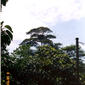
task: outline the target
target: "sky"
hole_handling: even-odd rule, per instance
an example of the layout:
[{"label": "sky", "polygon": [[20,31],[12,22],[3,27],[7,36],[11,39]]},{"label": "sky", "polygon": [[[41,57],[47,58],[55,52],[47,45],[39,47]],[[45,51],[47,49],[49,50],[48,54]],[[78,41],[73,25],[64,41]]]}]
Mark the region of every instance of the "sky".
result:
[{"label": "sky", "polygon": [[[11,26],[13,30],[13,36],[14,36],[13,40],[11,44],[8,48],[9,51],[12,52],[12,50],[16,49],[19,45],[25,38],[30,37],[25,33],[27,32],[31,29],[36,28],[42,26],[50,28],[53,32],[53,33],[56,37],[55,42],[60,42],[64,45],[63,46],[74,44],[75,44],[75,38],[78,37],[79,37],[79,41],[85,43],[85,37],[84,39],[85,33],[84,34],[85,30],[85,0],[9,0],[6,6],[7,7],[2,7],[2,12],[0,12],[0,20],[4,21],[4,25],[7,24]],[[85,45],[80,44],[81,48],[85,50]]]}]

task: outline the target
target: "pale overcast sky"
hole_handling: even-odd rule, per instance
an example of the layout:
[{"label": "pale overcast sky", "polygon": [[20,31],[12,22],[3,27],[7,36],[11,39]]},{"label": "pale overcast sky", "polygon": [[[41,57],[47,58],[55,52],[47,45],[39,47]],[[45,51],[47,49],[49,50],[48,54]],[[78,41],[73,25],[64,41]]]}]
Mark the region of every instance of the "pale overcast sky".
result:
[{"label": "pale overcast sky", "polygon": [[[57,37],[55,41],[57,42],[61,42],[64,46],[65,45],[75,44],[75,38],[78,37],[80,38],[80,41],[85,43],[85,37],[84,39],[85,33],[84,34],[85,30],[85,0],[9,0],[6,7],[3,7],[1,15],[1,19],[0,20],[3,20],[5,23],[6,24],[10,25],[13,29],[14,33],[13,34],[14,38],[13,41],[8,49],[11,50],[15,49],[18,45],[22,41],[27,37],[26,34],[26,32],[33,28],[41,26],[46,26],[50,28],[54,33],[56,36]],[[83,46],[81,45],[83,49],[85,49],[85,45]]]}]

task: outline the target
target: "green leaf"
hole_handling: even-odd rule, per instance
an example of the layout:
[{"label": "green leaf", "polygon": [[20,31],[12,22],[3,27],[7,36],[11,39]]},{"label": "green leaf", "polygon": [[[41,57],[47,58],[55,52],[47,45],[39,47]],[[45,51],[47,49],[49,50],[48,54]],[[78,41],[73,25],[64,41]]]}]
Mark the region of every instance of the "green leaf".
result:
[{"label": "green leaf", "polygon": [[5,27],[13,33],[12,29],[9,25],[5,25]]},{"label": "green leaf", "polygon": [[13,36],[11,32],[7,30],[6,31],[8,35],[11,40],[13,39]]},{"label": "green leaf", "polygon": [[1,25],[3,25],[4,21],[3,22],[2,20]]},{"label": "green leaf", "polygon": [[1,43],[7,45],[9,45],[11,41],[10,40],[9,35],[5,34],[3,35],[2,35],[1,39]]}]

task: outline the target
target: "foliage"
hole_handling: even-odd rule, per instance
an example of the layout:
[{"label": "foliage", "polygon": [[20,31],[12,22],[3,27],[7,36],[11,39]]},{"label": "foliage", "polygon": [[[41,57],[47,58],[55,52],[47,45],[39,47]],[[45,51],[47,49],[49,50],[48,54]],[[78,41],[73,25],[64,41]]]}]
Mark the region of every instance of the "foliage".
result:
[{"label": "foliage", "polygon": [[[85,83],[85,79],[84,81],[85,75],[85,70],[84,72],[85,68],[85,63],[83,63],[83,57],[85,57],[85,51],[82,50],[80,46],[79,48],[79,70],[80,80],[82,83],[82,85],[84,85]],[[71,46],[67,46],[62,48],[63,52],[64,52],[70,56],[73,60],[75,60],[76,63],[76,49],[75,51],[76,47],[75,45],[69,45]]]},{"label": "foliage", "polygon": [[1,4],[4,6],[6,6],[6,4],[8,0],[1,0]]},{"label": "foliage", "polygon": [[[74,57],[75,59],[76,53],[76,46],[75,45],[72,45],[64,47],[61,49],[71,57]],[[80,48],[82,47],[79,47],[79,57],[81,57],[85,56],[85,52]]]},{"label": "foliage", "polygon": [[[29,56],[31,53],[32,52],[29,45],[21,45],[23,46],[19,46],[19,49],[18,47],[15,51],[14,49],[13,55],[19,57],[17,58],[21,58]],[[19,55],[18,56],[18,54],[19,54]]]},{"label": "foliage", "polygon": [[[25,52],[24,49],[30,50],[30,47],[27,48],[25,45],[23,49],[23,46],[21,46],[15,50],[13,54],[11,55],[17,58],[13,61],[15,62],[10,65],[12,65],[10,69],[10,73],[11,73],[13,78],[14,78],[16,82],[12,82],[15,83],[17,82],[17,85],[21,85],[25,84],[23,85],[31,84],[29,85],[33,84],[44,85],[54,85],[58,83],[60,85],[62,84],[63,85],[67,83],[67,81],[69,84],[70,85],[71,85],[72,79],[76,78],[74,74],[75,73],[74,68],[74,66],[75,62],[70,59],[69,56],[62,52],[62,50],[57,50],[54,48],[50,46],[46,45],[42,46],[38,47],[38,48],[34,54],[35,55],[30,55],[30,54]],[[24,52],[25,54],[24,57],[19,57],[22,56],[24,54]],[[69,78],[70,81],[68,82],[68,80]],[[74,81],[76,81],[75,79]]]},{"label": "foliage", "polygon": [[58,50],[59,49],[61,49],[62,44],[60,43],[53,43],[52,47]]},{"label": "foliage", "polygon": [[44,44],[52,45],[53,43],[51,39],[56,38],[54,35],[48,33],[52,32],[49,28],[45,27],[37,27],[39,28],[35,28],[26,33],[30,35],[30,38],[29,39],[25,39],[21,44],[22,45],[23,44],[27,44],[27,43],[31,45],[32,46],[40,46],[39,43],[41,43],[41,45],[46,45]]},{"label": "foliage", "polygon": [[2,77],[1,81],[2,85],[5,85],[6,81],[6,72],[9,71],[9,67],[10,67],[12,63],[11,64],[12,59],[9,55],[9,53],[7,49],[5,48],[9,45],[10,45],[11,42],[13,38],[12,32],[13,33],[12,29],[9,25],[5,25],[3,28],[3,22],[4,24],[3,20],[0,24],[1,32],[1,69],[2,67],[1,72],[1,77]]},{"label": "foliage", "polygon": [[13,38],[12,32],[13,33],[12,29],[9,25],[5,25],[3,28],[3,24],[4,22],[2,20],[1,24],[0,28],[1,26],[1,55],[2,55],[7,52],[5,52],[6,50],[6,46],[7,48],[8,44],[9,46]]}]

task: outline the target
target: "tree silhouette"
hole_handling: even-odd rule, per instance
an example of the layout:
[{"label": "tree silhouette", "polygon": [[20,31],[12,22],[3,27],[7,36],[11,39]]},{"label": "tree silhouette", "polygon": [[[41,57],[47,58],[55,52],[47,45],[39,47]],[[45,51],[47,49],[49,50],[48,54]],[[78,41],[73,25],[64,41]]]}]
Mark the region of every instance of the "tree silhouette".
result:
[{"label": "tree silhouette", "polygon": [[53,43],[51,39],[56,38],[54,35],[50,34],[52,32],[49,28],[45,27],[37,27],[39,28],[35,28],[26,33],[26,34],[31,36],[30,37],[29,39],[25,39],[21,44],[31,44],[29,45],[34,46],[47,45],[45,44],[49,45],[53,45]]}]

